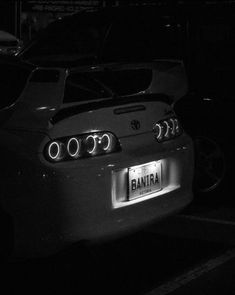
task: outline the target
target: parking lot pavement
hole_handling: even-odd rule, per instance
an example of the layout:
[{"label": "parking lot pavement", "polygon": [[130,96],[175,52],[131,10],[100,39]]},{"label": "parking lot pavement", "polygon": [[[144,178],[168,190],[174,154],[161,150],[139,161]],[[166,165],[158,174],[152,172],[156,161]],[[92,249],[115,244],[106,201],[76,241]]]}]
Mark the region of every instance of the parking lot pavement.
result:
[{"label": "parking lot pavement", "polygon": [[235,210],[234,206],[229,206],[225,203],[218,206],[203,206],[203,202],[195,202],[180,214],[164,221],[160,224],[149,227],[150,232],[158,234],[165,234],[171,237],[201,241],[220,244],[228,247],[224,252],[199,263],[184,271],[178,275],[174,276],[149,292],[145,295],[161,295],[170,294],[174,295],[195,294],[235,294],[235,283],[234,279],[235,265]]},{"label": "parking lot pavement", "polygon": [[3,272],[1,288],[5,285],[8,291],[3,294],[15,294],[21,291],[28,294],[46,292],[50,294],[58,292],[89,294],[96,292],[102,292],[102,294],[113,294],[158,295],[171,294],[175,295],[182,294],[214,294],[219,290],[224,294],[235,294],[235,283],[233,276],[235,269],[235,209],[226,207],[208,208],[193,205],[181,213],[158,224],[151,226],[146,230],[125,238],[107,244],[85,247],[75,246],[52,257],[22,262],[1,265]]},{"label": "parking lot pavement", "polygon": [[194,239],[198,239],[206,241],[217,242],[226,244],[231,245],[235,245],[235,207],[227,207],[221,206],[216,208],[206,207],[195,205],[197,206],[191,206],[181,213],[168,219],[157,225],[149,228],[150,231],[160,234],[166,234],[171,236],[187,238]]},{"label": "parking lot pavement", "polygon": [[235,288],[234,274],[235,268],[235,248],[226,251],[217,257],[211,259],[175,277],[147,293],[144,295],[165,295],[169,294],[174,295],[184,295],[190,294],[194,295],[201,294],[234,294]]},{"label": "parking lot pavement", "polygon": [[227,250],[227,246],[216,243],[204,241],[172,237],[146,232],[141,232],[130,237],[108,244],[86,249],[80,249],[75,247],[70,251],[50,258],[9,265],[5,266],[4,273],[4,282],[8,285],[9,294],[14,294],[24,290],[24,293],[47,292],[52,294],[61,291],[71,294],[75,293],[88,294],[92,292],[102,292],[102,294],[146,294],[152,290],[163,284],[171,278],[181,274],[206,261],[220,255]]}]

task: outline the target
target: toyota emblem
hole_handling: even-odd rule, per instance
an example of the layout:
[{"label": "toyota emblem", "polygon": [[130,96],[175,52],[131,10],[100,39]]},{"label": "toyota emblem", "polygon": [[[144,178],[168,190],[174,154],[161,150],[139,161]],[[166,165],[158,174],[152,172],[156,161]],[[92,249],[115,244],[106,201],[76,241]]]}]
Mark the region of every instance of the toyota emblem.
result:
[{"label": "toyota emblem", "polygon": [[137,120],[132,120],[131,123],[131,128],[134,130],[139,130],[140,128],[140,122]]}]

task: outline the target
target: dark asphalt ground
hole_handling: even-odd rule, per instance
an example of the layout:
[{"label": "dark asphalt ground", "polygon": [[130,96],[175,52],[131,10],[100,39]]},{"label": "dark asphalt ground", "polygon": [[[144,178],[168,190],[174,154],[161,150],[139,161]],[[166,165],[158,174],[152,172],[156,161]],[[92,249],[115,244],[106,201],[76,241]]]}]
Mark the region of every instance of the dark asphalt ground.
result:
[{"label": "dark asphalt ground", "polygon": [[[25,294],[55,294],[59,292],[69,294],[147,294],[163,285],[167,284],[179,276],[190,271],[211,260],[215,259],[230,249],[235,247],[225,241],[211,241],[179,235],[161,234],[146,230],[108,244],[86,247],[74,246],[70,249],[51,257],[35,260],[1,264],[1,275],[0,290],[1,294],[17,294],[21,291]],[[235,271],[235,258],[234,258],[191,280],[185,284],[168,293],[155,293],[159,294],[218,294],[214,292],[221,290],[219,294],[235,294],[235,280],[233,279]],[[193,204],[182,213],[191,214],[200,211],[202,216],[208,210],[208,206],[198,207]],[[233,214],[231,218],[235,220]],[[211,215],[208,212],[207,217]]]},{"label": "dark asphalt ground", "polygon": [[165,282],[169,279],[182,273],[203,262],[224,252],[228,247],[226,245],[195,240],[178,238],[171,238],[166,236],[143,232],[132,236],[127,239],[120,240],[108,245],[102,245],[97,248],[81,249],[75,247],[69,251],[60,254],[54,257],[21,263],[13,263],[4,266],[4,271],[1,277],[3,282],[0,286],[6,285],[9,294],[17,294],[21,291],[28,294],[43,293],[55,294],[58,292],[66,292],[66,294],[87,294],[100,291],[103,294],[144,294]]}]

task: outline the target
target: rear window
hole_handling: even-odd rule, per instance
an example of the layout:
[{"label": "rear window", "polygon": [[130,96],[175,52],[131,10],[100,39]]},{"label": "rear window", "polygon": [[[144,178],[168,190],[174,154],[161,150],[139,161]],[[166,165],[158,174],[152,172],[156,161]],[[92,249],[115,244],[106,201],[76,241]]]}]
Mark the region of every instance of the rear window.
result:
[{"label": "rear window", "polygon": [[78,14],[53,23],[27,48],[21,53],[24,60],[34,60],[38,61],[55,59],[64,61],[69,60],[77,61],[84,64],[101,62],[105,61],[116,62],[116,61],[149,60],[161,58],[181,58],[185,36],[185,26],[170,16],[161,16],[155,11],[142,11],[142,9],[137,11],[122,11],[116,10],[91,13]]},{"label": "rear window", "polygon": [[18,66],[9,64],[0,64],[0,109],[7,107],[13,104],[17,99],[20,95],[24,88],[28,77],[30,73],[29,69],[22,68]]},{"label": "rear window", "polygon": [[23,59],[35,59],[46,58],[51,59],[57,56],[58,58],[65,59],[67,58],[77,60],[83,60],[96,58],[98,54],[107,28],[107,24],[104,24],[101,20],[94,18],[88,14],[86,19],[83,15],[79,18],[68,17],[61,21],[57,21],[49,25],[46,30],[43,31],[39,34],[37,39],[31,43],[30,47],[23,54]]}]

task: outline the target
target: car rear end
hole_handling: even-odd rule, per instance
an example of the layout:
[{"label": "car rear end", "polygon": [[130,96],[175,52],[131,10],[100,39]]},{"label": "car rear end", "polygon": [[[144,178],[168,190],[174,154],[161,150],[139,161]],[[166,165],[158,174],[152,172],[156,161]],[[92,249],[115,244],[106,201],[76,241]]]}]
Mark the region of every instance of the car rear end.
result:
[{"label": "car rear end", "polygon": [[60,249],[67,245],[81,241],[95,242],[112,238],[138,230],[151,223],[166,217],[184,208],[192,199],[193,157],[192,141],[184,131],[173,110],[173,100],[178,98],[186,91],[184,71],[181,63],[176,61],[141,64],[106,65],[83,67],[68,69],[39,69],[34,70],[12,116],[4,126],[4,131],[10,139],[9,129],[18,140],[18,159],[20,168],[16,169],[14,196],[3,199],[5,208],[15,219],[16,252],[26,255],[44,255]]},{"label": "car rear end", "polygon": [[[188,204],[192,197],[191,192],[191,182],[193,173],[191,140],[183,133],[178,121],[173,112],[166,116],[163,111],[168,107],[166,103],[160,101],[152,102],[139,101],[120,106],[111,106],[75,115],[56,123],[50,135],[51,140],[47,143],[42,159],[46,166],[52,168],[59,174],[58,181],[64,188],[64,195],[69,217],[69,223],[68,230],[75,240],[80,238],[87,239],[94,239],[119,234],[139,228],[154,220],[159,219],[176,211]],[[167,125],[171,126],[175,125],[174,135],[168,134],[169,138],[162,138],[158,140],[159,135],[158,126],[164,129]]]}]

